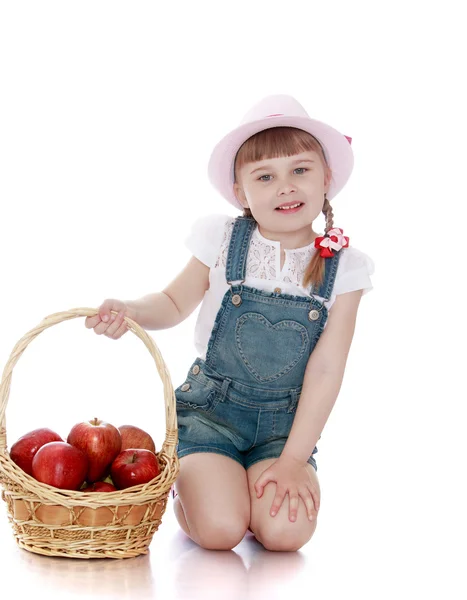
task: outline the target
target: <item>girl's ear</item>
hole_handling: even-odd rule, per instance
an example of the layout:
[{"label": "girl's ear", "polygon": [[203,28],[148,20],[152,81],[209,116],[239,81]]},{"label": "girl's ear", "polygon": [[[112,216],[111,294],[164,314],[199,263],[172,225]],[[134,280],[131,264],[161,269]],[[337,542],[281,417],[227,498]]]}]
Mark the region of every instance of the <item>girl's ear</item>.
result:
[{"label": "girl's ear", "polygon": [[234,193],[237,198],[244,208],[249,208],[248,205],[244,192],[242,188],[238,183],[234,183],[233,187]]},{"label": "girl's ear", "polygon": [[324,191],[327,192],[329,191],[329,188],[332,176],[332,172],[330,168],[327,168],[326,171],[325,179],[324,183],[325,187]]}]

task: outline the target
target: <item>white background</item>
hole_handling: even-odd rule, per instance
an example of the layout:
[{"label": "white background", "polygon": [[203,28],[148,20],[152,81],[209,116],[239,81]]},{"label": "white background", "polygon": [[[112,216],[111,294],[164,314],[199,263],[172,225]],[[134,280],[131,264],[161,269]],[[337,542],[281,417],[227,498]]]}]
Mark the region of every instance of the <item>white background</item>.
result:
[{"label": "white background", "polygon": [[[182,269],[191,256],[182,243],[196,217],[212,213],[241,214],[210,187],[206,166],[214,144],[238,124],[251,105],[270,93],[293,94],[311,115],[351,137],[356,162],[350,181],[332,202],[335,225],[343,228],[352,245],[370,255],[375,263],[374,290],[363,298],[342,389],[320,440],[317,460],[323,503],[315,536],[295,557],[271,556],[250,538],[230,553],[199,551],[180,532],[170,504],[147,558],[109,564],[105,573],[92,562],[42,558],[16,549],[2,502],[0,510],[0,552],[4,585],[15,585],[15,596],[28,585],[52,598],[74,597],[84,591],[90,597],[154,597],[199,598],[222,597],[277,597],[302,587],[320,597],[398,598],[433,597],[464,598],[467,591],[460,569],[465,566],[466,447],[464,278],[466,133],[464,78],[465,34],[457,2],[274,2],[237,0],[231,3],[197,2],[1,2],[0,7],[0,308],[1,312],[0,365],[5,366],[16,343],[48,314],[78,307],[98,307],[105,298],[134,299],[163,289]],[[129,422],[149,429],[160,448],[165,436],[164,390],[154,363],[143,343],[130,332],[117,342],[92,333],[79,318],[50,327],[30,343],[14,369],[6,420],[9,445],[28,430],[45,425],[66,436],[73,423],[97,416],[117,425]],[[175,329],[150,332],[168,367],[174,387],[179,386],[196,355],[192,338],[198,310]],[[249,556],[257,557],[256,570],[251,567]],[[27,584],[22,572],[34,574]],[[324,220],[313,228],[322,232]]]}]

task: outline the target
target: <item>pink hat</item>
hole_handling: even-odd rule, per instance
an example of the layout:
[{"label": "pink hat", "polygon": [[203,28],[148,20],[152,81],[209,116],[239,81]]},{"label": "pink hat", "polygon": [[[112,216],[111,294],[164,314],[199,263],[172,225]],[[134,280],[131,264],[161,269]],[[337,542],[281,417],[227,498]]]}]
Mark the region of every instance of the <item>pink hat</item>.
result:
[{"label": "pink hat", "polygon": [[226,200],[242,211],[242,206],[236,197],[233,189],[234,179],[234,160],[241,145],[253,135],[263,130],[274,127],[287,126],[298,128],[312,134],[321,144],[328,165],[332,171],[332,177],[327,197],[330,201],[347,183],[353,168],[354,159],[351,147],[351,138],[342,134],[330,126],[320,121],[311,119],[303,107],[290,95],[272,95],[264,98],[250,109],[243,118],[239,126],[224,137],[215,147],[211,155],[208,165],[208,176],[212,184]]}]

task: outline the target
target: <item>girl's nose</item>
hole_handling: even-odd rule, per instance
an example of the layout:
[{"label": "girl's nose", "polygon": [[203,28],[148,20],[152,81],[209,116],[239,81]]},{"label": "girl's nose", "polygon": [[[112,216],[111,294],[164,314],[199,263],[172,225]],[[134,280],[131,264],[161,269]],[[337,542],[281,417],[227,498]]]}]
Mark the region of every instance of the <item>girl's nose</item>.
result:
[{"label": "girl's nose", "polygon": [[287,194],[289,194],[297,189],[295,185],[293,183],[286,181],[279,183],[278,188],[278,195]]}]

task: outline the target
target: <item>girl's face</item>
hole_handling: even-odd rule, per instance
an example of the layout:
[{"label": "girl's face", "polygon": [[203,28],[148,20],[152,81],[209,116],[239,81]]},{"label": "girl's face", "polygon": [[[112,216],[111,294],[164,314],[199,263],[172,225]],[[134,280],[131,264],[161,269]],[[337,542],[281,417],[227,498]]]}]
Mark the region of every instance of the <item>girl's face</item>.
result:
[{"label": "girl's face", "polygon": [[[238,171],[238,182],[234,184],[234,191],[242,206],[250,209],[253,216],[265,231],[277,233],[291,233],[310,226],[315,219],[320,215],[324,202],[324,194],[328,191],[331,177],[331,172],[324,164],[316,151],[307,151],[291,156],[266,159],[252,163],[247,163]],[[289,204],[302,204],[297,212],[289,212],[277,208],[284,203]]]}]

